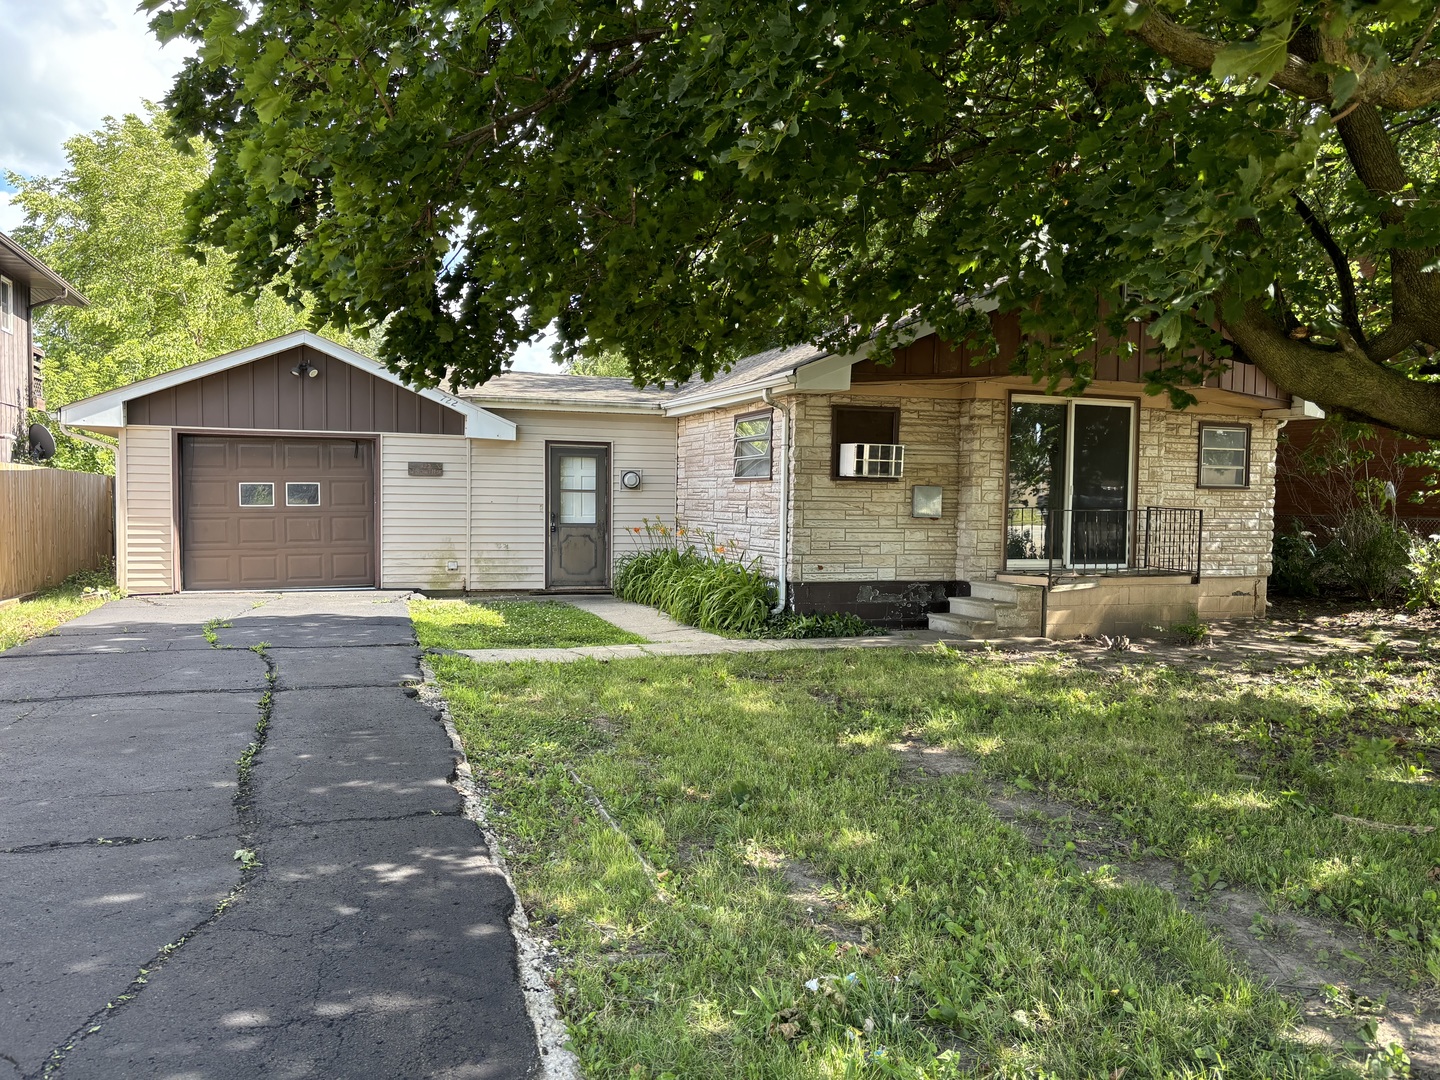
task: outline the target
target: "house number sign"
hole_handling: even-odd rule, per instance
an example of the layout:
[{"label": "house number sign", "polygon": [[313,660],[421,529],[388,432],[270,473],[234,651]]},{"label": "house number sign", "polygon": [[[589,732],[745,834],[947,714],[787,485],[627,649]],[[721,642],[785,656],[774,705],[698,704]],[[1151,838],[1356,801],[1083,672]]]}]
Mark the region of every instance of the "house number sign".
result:
[{"label": "house number sign", "polygon": [[443,462],[434,462],[412,461],[408,463],[408,475],[412,477],[443,477]]}]

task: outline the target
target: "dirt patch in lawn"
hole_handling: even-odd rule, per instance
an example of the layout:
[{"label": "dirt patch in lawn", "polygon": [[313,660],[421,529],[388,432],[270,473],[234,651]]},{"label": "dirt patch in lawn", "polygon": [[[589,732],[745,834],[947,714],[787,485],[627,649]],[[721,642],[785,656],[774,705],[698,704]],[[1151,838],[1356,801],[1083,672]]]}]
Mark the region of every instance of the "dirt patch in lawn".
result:
[{"label": "dirt patch in lawn", "polygon": [[[1440,998],[1408,991],[1379,973],[1381,961],[1374,946],[1341,924],[1291,911],[1278,911],[1257,894],[1222,882],[1191,879],[1177,862],[1155,855],[1141,840],[1110,819],[1043,795],[982,778],[982,798],[999,819],[1019,830],[1035,849],[1071,858],[1088,874],[1111,877],[1120,884],[1153,886],[1171,894],[1181,908],[1206,923],[1224,945],[1254,973],[1294,1000],[1302,1015],[1302,1035],[1334,1051],[1370,1043],[1383,1048],[1398,1043],[1409,1053],[1415,1077],[1440,1076]],[[899,760],[902,779],[916,784],[959,775],[983,777],[978,764],[964,755],[912,739],[890,745]]]},{"label": "dirt patch in lawn", "polygon": [[1125,647],[1115,647],[1101,639],[1084,637],[1059,643],[1055,651],[1089,667],[1103,668],[1139,662],[1159,662],[1193,671],[1223,664],[1240,679],[1251,673],[1304,666],[1326,657],[1387,653],[1401,658],[1422,655],[1440,641],[1440,609],[1423,609],[1412,612],[1362,601],[1278,599],[1272,601],[1264,619],[1212,623],[1203,642],[1188,641],[1176,633],[1157,626],[1153,633],[1126,638]]},{"label": "dirt patch in lawn", "polygon": [[777,874],[783,883],[788,900],[805,914],[809,924],[840,945],[863,946],[866,940],[863,931],[844,924],[840,903],[831,897],[836,892],[830,881],[814,872],[806,863],[751,843],[745,852],[745,862],[754,869]]}]

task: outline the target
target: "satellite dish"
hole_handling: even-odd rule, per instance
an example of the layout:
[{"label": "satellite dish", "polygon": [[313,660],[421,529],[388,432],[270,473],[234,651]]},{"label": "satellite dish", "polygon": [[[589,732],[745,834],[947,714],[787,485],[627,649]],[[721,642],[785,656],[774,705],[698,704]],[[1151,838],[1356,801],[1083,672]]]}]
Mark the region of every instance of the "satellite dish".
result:
[{"label": "satellite dish", "polygon": [[28,456],[37,461],[47,461],[54,457],[56,450],[56,445],[53,435],[44,425],[36,423],[30,426],[28,434]]}]

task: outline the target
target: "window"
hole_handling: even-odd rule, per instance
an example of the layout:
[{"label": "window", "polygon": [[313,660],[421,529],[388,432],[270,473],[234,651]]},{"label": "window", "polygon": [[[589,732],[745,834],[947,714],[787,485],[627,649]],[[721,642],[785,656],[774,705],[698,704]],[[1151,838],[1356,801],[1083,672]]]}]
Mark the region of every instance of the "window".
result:
[{"label": "window", "polygon": [[12,281],[8,278],[0,276],[0,330],[13,333],[14,295],[14,287]]},{"label": "window", "polygon": [[758,479],[767,480],[772,477],[772,439],[773,413],[768,412],[738,417],[734,422],[734,478],[739,479]]},{"label": "window", "polygon": [[[832,478],[840,478],[840,445],[850,443],[885,444],[898,444],[900,409],[889,408],[837,406],[832,409]],[[893,479],[889,477],[846,477],[846,479]]]},{"label": "window", "polygon": [[320,485],[316,482],[287,482],[285,486],[286,490],[285,506],[320,506]]},{"label": "window", "polygon": [[273,507],[275,503],[275,485],[271,482],[241,482],[239,486],[239,500],[241,507]]},{"label": "window", "polygon": [[1250,425],[1226,425],[1202,423],[1199,429],[1199,456],[1197,488],[1247,488],[1249,484],[1249,457]]},{"label": "window", "polygon": [[559,520],[560,524],[597,524],[597,504],[598,476],[597,459],[594,455],[561,455],[559,459],[559,485],[560,499]]}]

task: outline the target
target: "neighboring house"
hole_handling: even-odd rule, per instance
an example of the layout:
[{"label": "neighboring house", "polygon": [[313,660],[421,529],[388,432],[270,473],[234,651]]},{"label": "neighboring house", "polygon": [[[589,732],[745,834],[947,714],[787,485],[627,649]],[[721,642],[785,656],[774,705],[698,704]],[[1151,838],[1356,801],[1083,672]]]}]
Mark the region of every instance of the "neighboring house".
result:
[{"label": "neighboring house", "polygon": [[33,312],[44,304],[56,303],[82,306],[88,303],[76,289],[5,234],[0,232],[0,463],[9,462],[26,451],[27,410],[43,406],[40,361],[43,355],[34,343],[32,320]]},{"label": "neighboring house", "polygon": [[[1288,424],[1277,450],[1276,526],[1282,532],[1296,523],[1309,529],[1337,525],[1344,512],[1362,503],[1359,487],[1394,491],[1386,509],[1412,529],[1426,535],[1440,531],[1440,490],[1433,486],[1430,471],[1407,461],[1407,456],[1428,450],[1429,443],[1379,427],[1347,453],[1337,453],[1334,437],[1319,419],[1305,419]],[[1306,460],[1314,451],[1322,455],[1322,466]]]},{"label": "neighboring house", "polygon": [[1293,402],[1251,366],[1239,365],[1195,392],[1201,404],[1181,413],[1141,390],[1155,353],[1137,331],[1135,357],[1101,357],[1095,383],[1079,397],[1044,395],[1028,378],[1008,373],[1019,328],[998,319],[1001,356],[980,362],[923,331],[887,365],[806,346],[754,355],[715,380],[670,390],[637,389],[622,379],[511,373],[459,394],[409,389],[376,362],[309,333],[297,333],[66,406],[65,424],[118,435],[119,571],[126,590],[363,586],[522,591],[608,588],[615,558],[636,548],[643,519],[678,521],[762,562],[799,611],[848,610],[891,623],[933,623],[959,632],[1067,635],[1124,630],[1200,617],[1242,617],[1263,614],[1273,518],[1275,437]]}]

